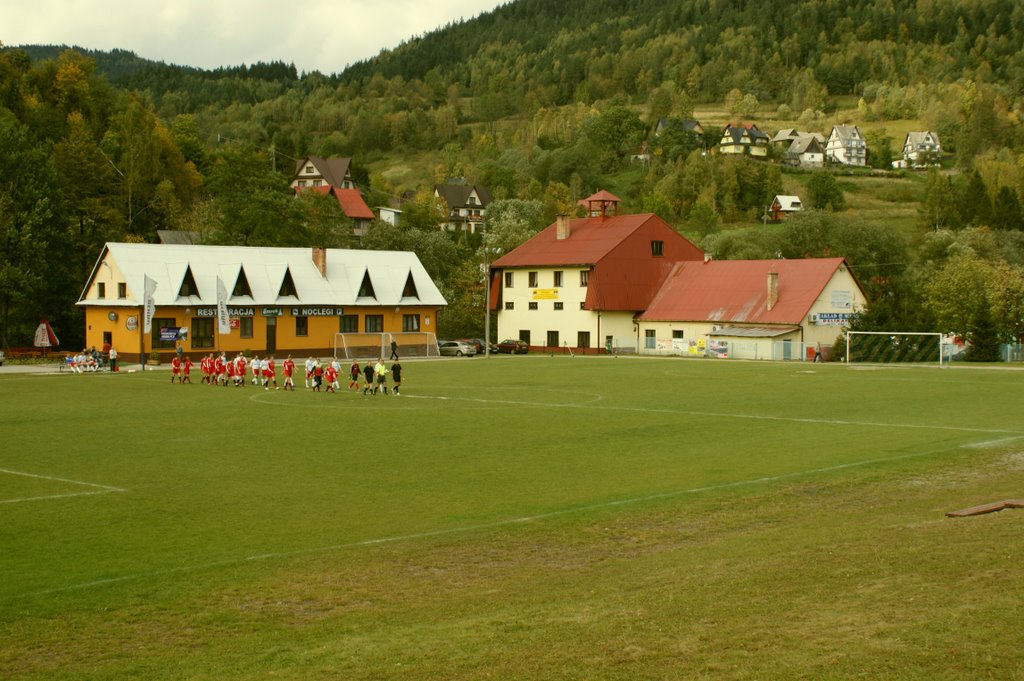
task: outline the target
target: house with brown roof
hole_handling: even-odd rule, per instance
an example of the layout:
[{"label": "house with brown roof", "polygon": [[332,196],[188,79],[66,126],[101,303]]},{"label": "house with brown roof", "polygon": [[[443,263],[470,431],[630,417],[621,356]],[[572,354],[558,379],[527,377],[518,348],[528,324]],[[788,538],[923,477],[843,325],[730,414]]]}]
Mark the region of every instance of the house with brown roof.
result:
[{"label": "house with brown roof", "polygon": [[832,129],[825,145],[825,155],[827,161],[845,165],[866,166],[866,140],[857,126],[843,125],[835,125]]},{"label": "house with brown roof", "polygon": [[849,325],[850,318],[866,306],[865,293],[842,257],[792,260],[683,261],[674,265],[656,295],[637,319],[641,354],[675,354],[752,359],[812,359],[819,350],[826,356],[838,334]]},{"label": "house with brown roof", "polygon": [[339,157],[326,158],[314,156],[296,160],[295,171],[290,185],[295,189],[326,186],[341,189],[355,189],[355,184],[351,172],[351,158]]},{"label": "house with brown roof", "polygon": [[497,311],[498,339],[517,338],[536,348],[570,348],[583,352],[636,347],[635,317],[646,309],[675,265],[683,261],[703,261],[703,252],[655,214],[617,215],[620,199],[607,192],[599,192],[583,201],[588,217],[578,218],[562,216],[541,232],[492,264],[490,309]]},{"label": "house with brown roof", "polygon": [[462,231],[474,233],[484,220],[487,205],[491,204],[492,198],[490,192],[486,187],[475,185],[452,183],[434,186],[434,194],[436,199],[444,204],[448,213],[448,220],[440,226],[450,231]]},{"label": "house with brown roof", "polygon": [[894,168],[923,167],[933,165],[938,165],[941,158],[942,149],[939,139],[938,134],[932,131],[918,131],[907,133],[901,152],[901,157],[892,163]]}]

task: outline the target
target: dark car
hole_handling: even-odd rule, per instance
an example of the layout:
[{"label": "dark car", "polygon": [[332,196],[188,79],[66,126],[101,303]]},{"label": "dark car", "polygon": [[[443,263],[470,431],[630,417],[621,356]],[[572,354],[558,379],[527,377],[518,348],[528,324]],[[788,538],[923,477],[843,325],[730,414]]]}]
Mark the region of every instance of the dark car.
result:
[{"label": "dark car", "polygon": [[526,354],[529,350],[529,346],[525,341],[517,339],[507,339],[498,343],[497,347],[499,352],[509,354]]}]

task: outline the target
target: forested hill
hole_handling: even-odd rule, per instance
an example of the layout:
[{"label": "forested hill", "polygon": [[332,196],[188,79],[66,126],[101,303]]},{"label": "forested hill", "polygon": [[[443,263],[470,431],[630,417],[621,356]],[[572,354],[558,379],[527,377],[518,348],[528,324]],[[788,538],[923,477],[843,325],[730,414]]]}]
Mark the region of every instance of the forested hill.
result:
[{"label": "forested hill", "polygon": [[340,78],[348,83],[377,76],[446,81],[495,88],[510,86],[552,91],[556,104],[568,103],[581,85],[597,96],[621,89],[634,94],[668,79],[690,86],[701,100],[716,101],[734,87],[770,100],[784,99],[793,78],[807,68],[831,94],[857,94],[869,83],[896,85],[951,82],[963,77],[1002,81],[1018,92],[1024,75],[1024,5],[1016,0],[682,0],[668,3],[660,0],[516,0],[471,21],[450,25],[344,70]]},{"label": "forested hill", "polygon": [[[696,102],[719,101],[734,88],[767,101],[790,101],[795,80],[805,87],[810,80],[830,95],[861,94],[870,88],[948,83],[963,79],[1000,83],[1010,92],[1024,91],[1024,4],[1014,0],[676,0],[515,0],[473,19],[450,24],[331,74],[298,74],[294,64],[272,62],[205,70],[147,60],[123,49],[110,52],[73,48],[96,61],[98,72],[120,87],[148,92],[157,100],[168,92],[200,88],[200,83],[228,79],[271,81],[292,86],[304,81],[365,86],[375,79],[421,81],[438,92],[453,83],[476,94],[501,93],[508,100],[551,105],[598,100],[618,94],[640,95],[668,80],[688,89]],[[34,60],[56,57],[65,46],[22,47]],[[221,88],[223,96],[253,102],[253,93]],[[210,96],[199,96],[195,106],[210,103]],[[263,90],[264,96],[277,96],[282,90]]]}]

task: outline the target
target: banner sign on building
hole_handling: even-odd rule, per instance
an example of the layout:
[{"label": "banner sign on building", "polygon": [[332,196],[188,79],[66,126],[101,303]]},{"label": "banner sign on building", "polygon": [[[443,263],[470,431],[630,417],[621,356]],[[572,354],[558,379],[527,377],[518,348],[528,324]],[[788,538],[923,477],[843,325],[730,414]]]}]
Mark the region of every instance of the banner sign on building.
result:
[{"label": "banner sign on building", "polygon": [[852,309],[853,299],[852,292],[848,291],[837,290],[831,292],[830,298],[831,308],[834,309]]},{"label": "banner sign on building", "polygon": [[534,289],[533,294],[533,300],[558,300],[558,289]]},{"label": "banner sign on building", "polygon": [[[251,307],[235,307],[227,306],[227,313],[229,317],[251,317],[255,316],[255,309]],[[195,309],[194,316],[199,317],[217,317],[217,307],[200,307]]]},{"label": "banner sign on building", "polygon": [[848,326],[851,315],[846,313],[819,313],[817,316],[819,325],[836,326]]},{"label": "banner sign on building", "polygon": [[344,315],[343,308],[327,307],[294,307],[289,310],[291,315],[297,317],[320,317],[340,316]]},{"label": "banner sign on building", "polygon": [[217,293],[217,325],[219,334],[227,334],[231,331],[227,301],[227,291],[222,279],[218,276],[216,279]]},{"label": "banner sign on building", "polygon": [[276,307],[265,307],[261,309],[262,316],[267,317],[278,317],[283,315],[283,311],[282,308]]},{"label": "banner sign on building", "polygon": [[186,339],[188,334],[188,327],[160,327],[160,341],[167,342],[172,342]]},{"label": "banner sign on building", "polygon": [[144,312],[143,329],[144,333],[149,333],[152,329],[152,321],[155,314],[155,306],[154,295],[157,283],[146,275],[144,275]]}]

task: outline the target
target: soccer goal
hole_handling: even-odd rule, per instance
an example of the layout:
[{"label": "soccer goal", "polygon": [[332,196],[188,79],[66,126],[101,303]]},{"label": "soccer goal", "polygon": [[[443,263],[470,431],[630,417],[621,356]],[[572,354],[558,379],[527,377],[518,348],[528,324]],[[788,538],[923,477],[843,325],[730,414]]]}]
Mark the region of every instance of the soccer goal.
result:
[{"label": "soccer goal", "polygon": [[846,331],[846,364],[863,363],[911,363],[944,365],[943,348],[943,337],[941,333],[933,332],[887,332]]},{"label": "soccer goal", "polygon": [[391,358],[392,340],[397,344],[396,350],[400,358],[419,357],[438,357],[439,352],[435,334],[428,332],[402,332],[398,333],[334,333],[334,358],[357,359]]}]

